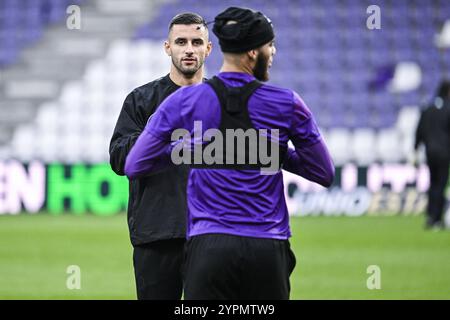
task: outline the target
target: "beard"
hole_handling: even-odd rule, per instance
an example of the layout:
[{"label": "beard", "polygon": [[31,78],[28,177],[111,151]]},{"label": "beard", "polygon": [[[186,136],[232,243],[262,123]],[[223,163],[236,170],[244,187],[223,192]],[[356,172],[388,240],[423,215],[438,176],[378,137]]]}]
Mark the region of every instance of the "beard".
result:
[{"label": "beard", "polygon": [[172,56],[172,63],[178,71],[182,74],[187,78],[192,78],[203,65],[203,61],[199,60],[197,60],[195,64],[191,66],[187,67],[183,66],[183,62],[181,60],[177,61]]},{"label": "beard", "polygon": [[264,82],[269,80],[268,66],[269,60],[270,57],[264,55],[260,53],[257,58],[255,66],[253,69],[253,73],[256,79]]}]

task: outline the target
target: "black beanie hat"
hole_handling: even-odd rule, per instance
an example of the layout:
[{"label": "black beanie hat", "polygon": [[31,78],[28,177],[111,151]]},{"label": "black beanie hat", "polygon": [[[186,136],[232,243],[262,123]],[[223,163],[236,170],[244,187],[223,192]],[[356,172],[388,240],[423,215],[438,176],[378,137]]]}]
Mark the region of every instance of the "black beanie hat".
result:
[{"label": "black beanie hat", "polygon": [[[271,21],[263,14],[249,9],[234,7],[230,7],[215,17],[213,32],[218,38],[222,52],[237,53],[245,52],[259,47],[269,42],[274,39],[274,33]],[[235,23],[226,24],[230,21],[235,21]]]}]

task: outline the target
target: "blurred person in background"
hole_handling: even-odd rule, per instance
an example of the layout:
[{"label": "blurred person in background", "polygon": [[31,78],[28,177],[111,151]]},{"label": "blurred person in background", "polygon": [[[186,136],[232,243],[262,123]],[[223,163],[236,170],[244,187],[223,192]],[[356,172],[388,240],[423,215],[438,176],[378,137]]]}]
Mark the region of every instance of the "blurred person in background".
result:
[{"label": "blurred person in background", "polygon": [[440,84],[435,101],[422,111],[416,131],[415,141],[416,159],[418,149],[421,144],[424,144],[427,164],[429,168],[430,176],[430,186],[428,192],[428,197],[427,214],[425,226],[426,229],[442,229],[445,227],[443,219],[446,202],[446,197],[445,192],[449,176],[450,154],[450,82],[446,80]]},{"label": "blurred person in background", "polygon": [[[185,299],[288,299],[290,292],[290,276],[296,263],[289,241],[290,236],[289,217],[284,194],[283,175],[280,167],[327,187],[331,185],[334,177],[334,165],[311,112],[296,92],[259,82],[268,81],[270,68],[276,51],[274,43],[275,35],[271,21],[261,13],[249,9],[230,7],[215,18],[213,32],[218,37],[224,60],[221,71],[217,76],[201,84],[182,88],[166,99],[150,120],[126,159],[125,172],[132,179],[158,170],[163,163],[175,163],[173,133],[181,128],[187,132],[187,144],[192,147],[190,138],[194,135],[194,152],[196,157],[196,136],[195,122],[203,124],[200,135],[219,130],[221,145],[215,153],[222,155],[221,161],[195,163],[189,174],[188,191],[188,236],[184,295]],[[265,130],[266,134],[278,130],[276,142],[267,138],[280,147],[270,155],[277,155],[276,166],[270,174],[259,172],[264,167],[258,163],[251,168],[251,164],[246,157],[252,147],[256,147],[251,154],[261,155],[261,141],[256,146],[247,143],[238,148],[238,158],[247,160],[240,167],[236,161],[228,161],[229,154],[236,156],[235,149],[224,146],[230,130]],[[286,147],[289,139],[293,142],[295,149]]]},{"label": "blurred person in background", "polygon": [[[186,189],[189,168],[185,166],[174,166],[146,176],[129,180],[128,223],[133,252],[133,258],[137,295],[138,299],[180,299],[182,295],[182,268],[186,231],[186,214],[187,210]],[[196,13],[182,13],[174,17],[170,23],[168,38],[164,45],[165,51],[172,61],[169,74],[135,89],[126,97],[111,139],[109,151],[111,168],[119,175],[124,175],[125,160],[130,150],[143,130],[149,118],[157,109],[164,99],[181,87],[202,82],[204,75],[204,61],[211,51],[211,44],[204,19]]]}]

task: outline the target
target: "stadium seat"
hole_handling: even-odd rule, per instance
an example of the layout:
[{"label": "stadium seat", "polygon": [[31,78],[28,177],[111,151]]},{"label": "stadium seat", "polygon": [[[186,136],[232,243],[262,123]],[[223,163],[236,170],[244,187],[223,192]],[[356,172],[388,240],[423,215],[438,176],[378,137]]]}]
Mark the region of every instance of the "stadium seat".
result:
[{"label": "stadium seat", "polygon": [[340,165],[344,164],[349,161],[352,157],[350,146],[351,134],[349,130],[345,128],[334,128],[327,131],[326,138],[330,153],[334,161],[335,165]]},{"label": "stadium seat", "polygon": [[376,154],[374,148],[375,143],[376,139],[376,132],[371,128],[360,128],[354,130],[352,137],[349,143],[353,150],[352,151],[353,158],[357,164],[362,166],[366,166],[370,164],[376,160]]},{"label": "stadium seat", "polygon": [[385,162],[398,162],[403,159],[405,155],[404,155],[402,151],[400,147],[399,149],[400,143],[400,137],[398,132],[394,129],[383,129],[379,131],[377,139],[375,145],[375,147],[377,158]]}]

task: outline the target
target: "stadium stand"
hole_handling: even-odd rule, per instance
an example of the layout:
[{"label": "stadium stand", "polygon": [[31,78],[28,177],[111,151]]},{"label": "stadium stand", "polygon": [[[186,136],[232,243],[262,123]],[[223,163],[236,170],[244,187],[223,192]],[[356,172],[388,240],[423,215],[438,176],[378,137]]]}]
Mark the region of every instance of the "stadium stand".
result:
[{"label": "stadium stand", "polygon": [[[70,162],[74,159],[82,160],[74,154],[85,150],[64,152],[65,149],[72,149],[65,140],[72,143],[75,135],[80,145],[99,140],[95,137],[86,136],[88,132],[73,131],[69,136],[60,127],[67,127],[63,120],[69,118],[69,123],[75,122],[77,113],[82,111],[81,122],[95,120],[95,116],[101,113],[110,114],[93,100],[90,109],[84,105],[86,99],[95,99],[99,92],[102,97],[106,90],[112,92],[104,83],[90,87],[93,82],[103,80],[96,78],[98,74],[95,60],[103,60],[113,42],[131,38],[137,27],[151,18],[160,1],[131,0],[126,2],[115,0],[78,1],[66,0],[26,0],[12,1],[6,0],[0,2],[0,51],[2,55],[0,66],[0,158],[7,159],[13,157],[26,162],[34,158],[56,161]],[[69,30],[66,26],[66,19],[70,14],[65,12],[69,5],[79,4],[81,8],[81,30]],[[83,84],[85,77],[93,79],[86,81],[87,90],[81,87],[82,92],[77,96],[73,88],[75,83]],[[40,22],[30,27],[26,23],[31,15]],[[90,156],[97,161],[104,161],[106,153],[102,157]],[[120,65],[109,69],[108,73],[120,70]],[[106,147],[97,145],[94,150],[102,150]],[[56,139],[56,144],[45,143]],[[48,122],[56,117],[55,123]],[[49,157],[53,153],[57,157]],[[119,102],[125,97],[120,96]]]},{"label": "stadium stand", "polygon": [[[100,0],[92,1],[15,1],[5,0],[0,2],[0,69],[2,73],[0,87],[0,158],[14,157],[26,162],[37,157],[46,161],[77,162],[100,162],[108,160],[107,148],[114,124],[126,94],[132,89],[167,73],[169,60],[162,50],[162,43],[167,33],[167,24],[174,15],[183,11],[196,11],[211,21],[217,13],[236,2],[226,0],[221,2],[192,0],[151,2],[134,0],[125,2]],[[337,166],[352,161],[364,165],[376,161],[391,162],[406,161],[412,149],[412,139],[420,107],[429,101],[439,81],[450,75],[450,0],[381,1],[381,30],[370,30],[366,28],[367,8],[372,1],[328,0],[282,0],[275,2],[250,0],[238,4],[264,11],[273,21],[276,31],[277,54],[271,72],[271,83],[289,87],[299,92],[316,116]],[[65,28],[66,6],[77,2],[82,7],[82,29],[78,31]],[[211,34],[213,53],[206,63],[208,76],[217,73],[220,67],[221,57],[215,37]]]}]

